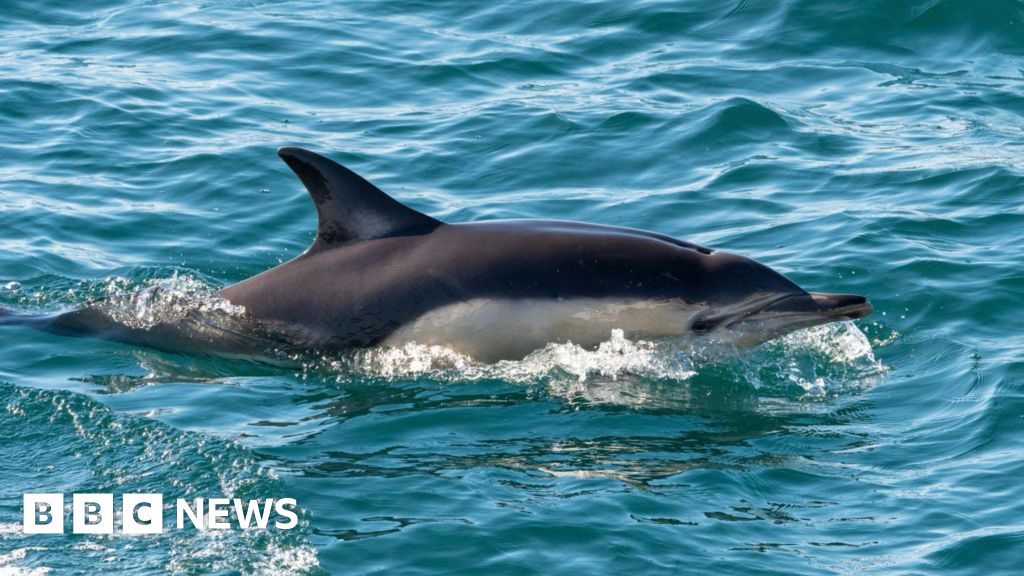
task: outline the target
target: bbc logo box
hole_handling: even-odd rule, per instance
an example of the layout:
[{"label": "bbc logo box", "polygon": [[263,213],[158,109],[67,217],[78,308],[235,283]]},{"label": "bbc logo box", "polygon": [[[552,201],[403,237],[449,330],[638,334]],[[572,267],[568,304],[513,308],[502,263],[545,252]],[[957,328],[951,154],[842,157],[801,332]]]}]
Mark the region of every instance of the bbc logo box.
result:
[{"label": "bbc logo box", "polygon": [[[115,513],[113,493],[77,493],[72,495],[72,526],[74,534],[113,534]],[[25,534],[60,534],[64,532],[64,495],[59,493],[26,493],[23,497],[23,529]],[[128,494],[121,497],[122,531],[126,534],[153,534],[163,531],[163,496],[159,494]]]}]

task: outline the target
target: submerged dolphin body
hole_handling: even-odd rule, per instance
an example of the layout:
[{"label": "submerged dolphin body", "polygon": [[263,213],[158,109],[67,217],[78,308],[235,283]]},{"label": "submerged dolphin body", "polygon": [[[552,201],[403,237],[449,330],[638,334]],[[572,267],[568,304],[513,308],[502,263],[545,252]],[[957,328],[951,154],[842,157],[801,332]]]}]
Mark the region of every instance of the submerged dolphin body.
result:
[{"label": "submerged dolphin body", "polygon": [[861,295],[808,293],[782,275],[753,260],[646,231],[562,221],[520,220],[446,224],[401,204],[350,170],[324,157],[298,148],[282,148],[278,152],[311,193],[318,213],[317,236],[311,247],[295,259],[222,290],[220,295],[246,311],[238,317],[204,317],[195,314],[144,328],[126,326],[96,305],[49,316],[23,316],[0,310],[0,324],[25,324],[61,334],[90,334],[164,349],[229,354],[259,353],[269,345],[329,351],[414,342],[443,345],[483,361],[520,358],[552,341],[594,346],[607,338],[614,328],[633,338],[702,337],[753,345],[803,327],[868,316],[872,305]]}]

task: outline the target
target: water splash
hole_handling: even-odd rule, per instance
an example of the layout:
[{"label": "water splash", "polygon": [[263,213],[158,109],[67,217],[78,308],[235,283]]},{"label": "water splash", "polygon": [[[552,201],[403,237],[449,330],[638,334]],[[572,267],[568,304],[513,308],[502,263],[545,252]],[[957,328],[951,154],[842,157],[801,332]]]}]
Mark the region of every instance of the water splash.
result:
[{"label": "water splash", "polygon": [[141,287],[136,283],[121,277],[111,277],[101,286],[99,307],[113,319],[131,328],[148,329],[161,323],[178,321],[193,313],[223,315],[237,317],[245,313],[244,307],[231,304],[228,300],[218,295],[210,285],[194,277],[175,273],[172,277],[145,280]]},{"label": "water splash", "polygon": [[454,382],[496,380],[521,384],[545,383],[560,396],[587,396],[594,400],[619,404],[624,395],[634,397],[625,403],[636,404],[635,398],[650,395],[635,386],[637,382],[682,386],[699,376],[713,374],[763,390],[785,390],[794,385],[804,394],[821,396],[859,385],[884,371],[884,366],[876,359],[868,337],[851,321],[800,330],[750,351],[738,350],[732,346],[699,344],[692,340],[662,341],[631,340],[620,330],[613,330],[608,340],[591,350],[572,343],[552,343],[520,360],[485,364],[441,346],[410,343],[400,347],[370,349],[339,358],[319,357],[302,365],[305,376],[332,374],[340,381],[363,378],[392,380],[410,378]]},{"label": "water splash", "polygon": [[47,274],[21,281],[11,281],[0,286],[0,297],[7,295],[7,305],[14,308],[52,310],[56,308],[91,306],[99,308],[113,319],[130,328],[146,329],[165,322],[172,323],[190,314],[209,316],[238,317],[244,314],[244,307],[234,305],[217,293],[217,283],[189,269],[132,269],[127,276],[116,275],[100,280],[75,281]]},{"label": "water splash", "polygon": [[519,361],[506,361],[498,363],[487,371],[491,375],[518,382],[533,380],[546,376],[563,376],[581,382],[600,380],[616,381],[623,377],[636,376],[663,379],[686,380],[695,375],[691,356],[673,349],[673,345],[642,340],[633,341],[625,337],[623,330],[613,330],[609,339],[591,351],[570,342],[562,344],[550,344]]}]

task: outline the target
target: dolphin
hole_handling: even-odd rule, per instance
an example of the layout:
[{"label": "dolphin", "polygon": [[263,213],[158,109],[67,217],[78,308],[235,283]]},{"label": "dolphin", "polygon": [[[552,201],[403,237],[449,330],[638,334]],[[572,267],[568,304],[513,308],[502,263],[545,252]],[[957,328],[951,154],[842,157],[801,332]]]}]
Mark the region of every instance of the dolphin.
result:
[{"label": "dolphin", "polygon": [[662,234],[635,229],[555,220],[512,220],[447,224],[403,205],[349,169],[325,157],[300,148],[282,147],[277,153],[298,176],[314,201],[318,218],[315,241],[304,253],[281,265],[220,290],[219,296],[245,311],[235,315],[192,313],[145,327],[126,325],[98,301],[67,312],[33,316],[0,309],[0,324],[21,324],[64,335],[92,335],[166,350],[231,355],[260,354],[272,350],[309,350],[334,353],[375,346],[398,346],[410,342],[444,346],[483,362],[521,358],[551,342],[571,342],[586,347],[597,346],[616,328],[632,339],[690,338],[752,346],[801,328],[867,316],[873,308],[863,295],[810,293],[771,268],[745,257],[693,244]]}]

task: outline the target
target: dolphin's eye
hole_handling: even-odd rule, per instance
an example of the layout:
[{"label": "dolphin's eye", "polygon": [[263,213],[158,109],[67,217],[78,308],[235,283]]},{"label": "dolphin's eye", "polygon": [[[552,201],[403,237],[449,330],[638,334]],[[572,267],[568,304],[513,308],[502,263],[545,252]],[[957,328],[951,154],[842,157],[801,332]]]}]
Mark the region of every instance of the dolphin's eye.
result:
[{"label": "dolphin's eye", "polygon": [[691,325],[691,331],[701,334],[709,332],[715,327],[716,323],[707,319],[701,319],[694,321]]}]

